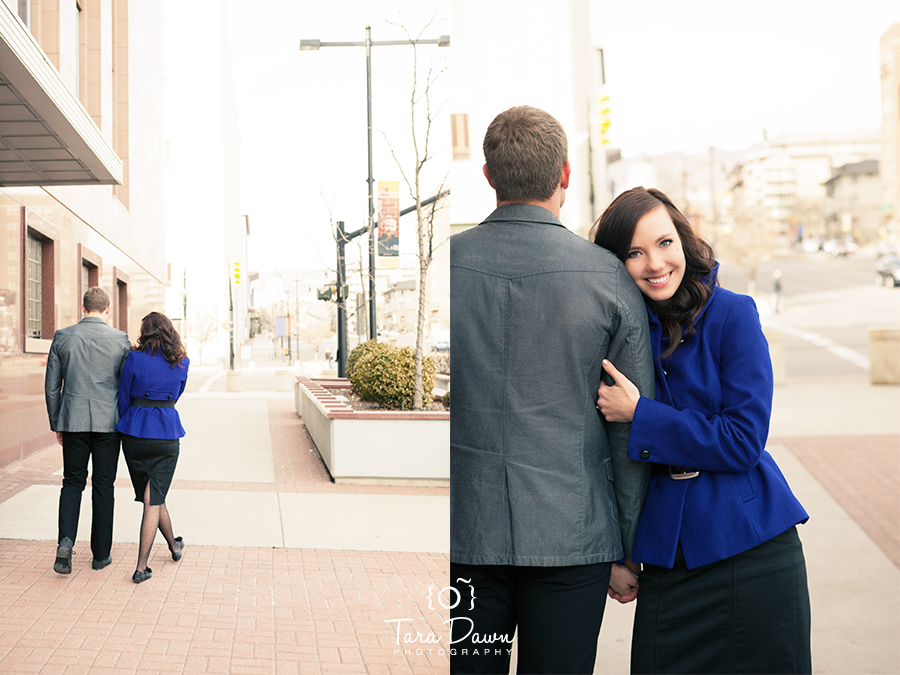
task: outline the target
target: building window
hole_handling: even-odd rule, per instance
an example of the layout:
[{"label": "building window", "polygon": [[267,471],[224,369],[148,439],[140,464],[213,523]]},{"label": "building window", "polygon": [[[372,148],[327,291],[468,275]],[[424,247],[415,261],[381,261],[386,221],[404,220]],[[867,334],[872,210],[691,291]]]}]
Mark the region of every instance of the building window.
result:
[{"label": "building window", "polygon": [[90,268],[87,264],[82,264],[81,271],[81,298],[83,298],[87,291],[90,287]]},{"label": "building window", "polygon": [[84,85],[84,74],[86,63],[86,55],[83,53],[86,48],[86,44],[84,32],[85,27],[85,23],[82,18],[82,8],[79,2],[75,2],[76,11],[75,16],[75,36],[76,40],[75,61],[75,67],[76,79],[75,84],[76,88],[75,93],[76,98],[81,99],[81,94],[87,89]]},{"label": "building window", "polygon": [[115,327],[122,331],[127,333],[128,327],[128,286],[127,282],[121,280],[117,280],[117,287]]},{"label": "building window", "polygon": [[54,241],[28,226],[24,244],[24,257],[25,261],[23,279],[25,302],[25,338],[48,339],[52,338],[55,327],[56,309],[54,295],[55,276],[54,261]]},{"label": "building window", "polygon": [[465,160],[470,159],[468,120],[468,114],[451,114],[452,136],[453,160]]},{"label": "building window", "polygon": [[26,252],[27,322],[26,320],[27,337],[42,338],[42,299],[43,287],[42,283],[43,249],[41,239],[29,233],[27,237]]},{"label": "building window", "polygon": [[25,26],[30,28],[30,0],[18,0],[18,13],[19,17],[25,25]]}]

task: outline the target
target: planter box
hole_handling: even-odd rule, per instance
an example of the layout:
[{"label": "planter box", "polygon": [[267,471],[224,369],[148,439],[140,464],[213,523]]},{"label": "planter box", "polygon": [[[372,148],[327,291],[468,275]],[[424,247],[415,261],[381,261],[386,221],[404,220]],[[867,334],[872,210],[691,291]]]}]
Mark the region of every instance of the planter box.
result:
[{"label": "planter box", "polygon": [[425,411],[355,411],[332,393],[332,389],[350,387],[346,378],[313,379],[298,376],[295,387],[295,400],[298,414],[302,419],[322,459],[336,483],[357,483],[397,485],[436,485],[449,486],[449,443],[450,413]]}]

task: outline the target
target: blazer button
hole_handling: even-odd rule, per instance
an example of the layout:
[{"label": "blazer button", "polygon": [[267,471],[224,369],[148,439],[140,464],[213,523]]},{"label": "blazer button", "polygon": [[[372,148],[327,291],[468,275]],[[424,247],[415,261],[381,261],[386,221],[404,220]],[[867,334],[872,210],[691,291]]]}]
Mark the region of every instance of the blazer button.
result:
[{"label": "blazer button", "polygon": [[640,458],[645,460],[649,458],[651,453],[647,450],[642,450],[639,455]]}]

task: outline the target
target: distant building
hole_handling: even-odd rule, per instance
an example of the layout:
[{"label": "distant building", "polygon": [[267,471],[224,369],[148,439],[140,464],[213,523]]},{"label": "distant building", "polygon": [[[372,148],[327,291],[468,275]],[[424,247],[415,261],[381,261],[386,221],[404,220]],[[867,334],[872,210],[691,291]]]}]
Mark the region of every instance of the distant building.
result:
[{"label": "distant building", "polygon": [[105,287],[112,299],[110,323],[137,340],[141,318],[149,311],[165,309],[166,262],[163,199],[163,14],[159,3],[128,0],[77,3],[52,0],[0,1],[0,257],[4,262],[0,269],[0,467],[56,442],[50,430],[42,391],[46,358],[55,331],[82,319],[81,299],[88,286]]},{"label": "distant building", "polygon": [[172,269],[168,303],[170,312],[185,336],[189,354],[198,366],[201,362],[196,339],[192,338],[192,326],[212,321],[218,328],[214,337],[203,347],[202,364],[229,366],[232,308],[234,317],[235,368],[240,370],[240,345],[250,340],[247,242],[252,226],[252,214],[241,215],[239,203],[239,147],[238,120],[225,4],[217,0],[165,0],[166,27],[164,60],[166,80],[165,105],[166,122],[165,215],[168,242],[167,257]]},{"label": "distant building", "polygon": [[882,236],[892,232],[894,236],[900,235],[900,23],[894,23],[882,36],[880,41],[881,53],[882,108],[881,149],[881,176],[883,193],[882,218]]},{"label": "distant building", "polygon": [[877,241],[881,224],[882,187],[877,160],[867,160],[862,162],[847,164],[839,168],[825,184],[827,196],[825,219],[825,236],[829,238],[849,238],[866,243]]},{"label": "distant building", "polygon": [[[881,148],[878,130],[848,131],[799,132],[781,135],[773,139],[767,139],[753,148],[738,177],[742,192],[741,199],[744,215],[751,213],[755,222],[784,243],[800,236],[825,236],[826,183],[840,166],[870,159],[877,159]],[[735,211],[735,219],[739,227],[742,213]]]},{"label": "distant building", "polygon": [[415,331],[418,306],[417,284],[415,280],[405,280],[393,284],[384,294],[384,320],[383,327],[385,331],[403,333]]}]

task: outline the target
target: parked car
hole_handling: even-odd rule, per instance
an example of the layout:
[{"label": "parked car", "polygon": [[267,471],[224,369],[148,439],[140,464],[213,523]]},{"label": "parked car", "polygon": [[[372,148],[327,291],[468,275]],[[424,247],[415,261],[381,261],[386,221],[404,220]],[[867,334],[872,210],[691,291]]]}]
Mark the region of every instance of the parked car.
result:
[{"label": "parked car", "polygon": [[889,285],[895,287],[900,286],[900,257],[893,255],[886,255],[879,259],[876,264],[876,270],[875,281],[876,285],[885,286]]}]

